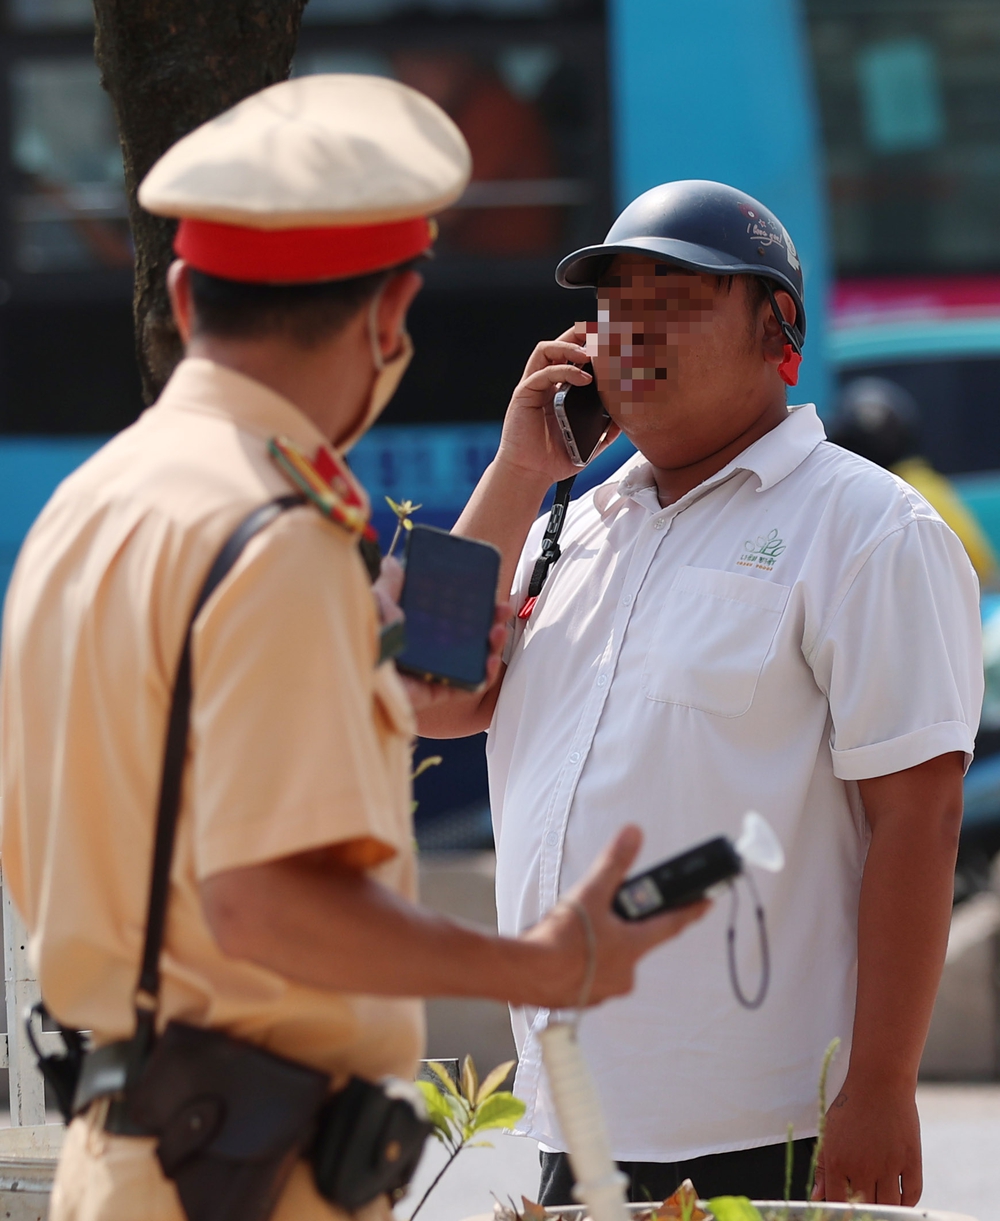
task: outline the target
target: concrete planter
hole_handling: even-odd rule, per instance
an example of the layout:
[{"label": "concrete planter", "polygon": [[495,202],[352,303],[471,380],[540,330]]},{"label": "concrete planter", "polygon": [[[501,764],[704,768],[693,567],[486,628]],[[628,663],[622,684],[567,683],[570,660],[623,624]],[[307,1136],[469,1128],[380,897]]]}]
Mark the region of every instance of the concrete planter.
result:
[{"label": "concrete planter", "polygon": [[49,1200],[59,1154],[65,1134],[63,1125],[54,1125],[0,1129],[0,1217],[7,1221],[47,1221]]},{"label": "concrete planter", "polygon": [[[766,1221],[976,1221],[964,1214],[947,1211],[893,1206],[877,1206],[797,1202],[786,1203],[779,1201],[753,1201]],[[554,1221],[584,1221],[587,1211],[581,1206],[565,1206],[545,1210]],[[649,1212],[651,1204],[632,1204],[626,1206],[630,1215],[641,1215]],[[493,1213],[467,1218],[467,1221],[494,1221]],[[701,1206],[707,1209],[707,1204],[700,1202]]]}]

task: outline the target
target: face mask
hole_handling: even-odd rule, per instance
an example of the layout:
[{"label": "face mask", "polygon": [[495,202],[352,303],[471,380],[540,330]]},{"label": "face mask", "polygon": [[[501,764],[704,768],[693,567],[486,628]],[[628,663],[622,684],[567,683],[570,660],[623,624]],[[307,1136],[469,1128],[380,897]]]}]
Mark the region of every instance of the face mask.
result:
[{"label": "face mask", "polygon": [[337,449],[345,454],[375,422],[391,399],[412,358],[414,349],[411,338],[404,329],[401,333],[401,343],[398,352],[387,360],[383,357],[378,337],[377,313],[381,292],[372,299],[368,314],[368,332],[371,351],[376,373],[370,392],[367,406],[359,422],[347,437],[337,442]]}]

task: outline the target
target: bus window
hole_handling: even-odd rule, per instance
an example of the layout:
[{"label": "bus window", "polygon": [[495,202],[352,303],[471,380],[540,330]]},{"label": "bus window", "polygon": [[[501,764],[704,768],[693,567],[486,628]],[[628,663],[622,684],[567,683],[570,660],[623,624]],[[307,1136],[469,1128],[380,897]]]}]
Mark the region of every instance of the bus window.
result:
[{"label": "bus window", "polygon": [[88,27],[93,23],[93,9],[92,0],[8,0],[7,8],[9,20],[15,25],[26,29]]},{"label": "bus window", "polygon": [[14,202],[14,259],[17,270],[29,273],[84,271],[94,268],[130,269],[133,261],[127,222],[121,155],[110,102],[100,86],[98,72],[92,58],[74,57],[20,60],[12,66],[12,157],[19,186]]},{"label": "bus window", "polygon": [[828,169],[835,258],[839,275],[958,273],[1000,267],[1000,111],[993,102],[1000,88],[1000,2],[990,0],[806,0]]},{"label": "bus window", "polygon": [[606,164],[595,162],[595,131],[600,125],[592,100],[599,90],[593,81],[594,64],[576,62],[552,40],[520,38],[508,43],[494,36],[486,46],[478,39],[438,42],[372,39],[366,46],[304,49],[296,56],[295,71],[302,74],[335,71],[367,72],[394,77],[434,99],[454,120],[468,141],[473,159],[472,181],[458,204],[440,217],[439,261],[447,272],[449,261],[509,259],[552,260],[570,246],[598,238],[606,218],[599,201],[603,193]]},{"label": "bus window", "polygon": [[435,17],[476,16],[492,18],[544,17],[563,15],[590,6],[573,0],[422,0],[421,4],[410,0],[311,0],[304,13],[303,21],[308,24],[327,21],[360,22],[366,23],[409,15],[430,15]]}]

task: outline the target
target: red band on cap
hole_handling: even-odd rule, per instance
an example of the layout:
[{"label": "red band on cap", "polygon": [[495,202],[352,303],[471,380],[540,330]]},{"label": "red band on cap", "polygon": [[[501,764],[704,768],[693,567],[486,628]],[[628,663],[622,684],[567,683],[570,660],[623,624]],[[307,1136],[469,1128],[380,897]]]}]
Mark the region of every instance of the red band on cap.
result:
[{"label": "red band on cap", "polygon": [[425,252],[433,243],[432,225],[425,216],[397,222],[366,226],[320,227],[268,230],[187,218],[180,222],[174,244],[175,252],[194,268],[214,276],[242,282],[271,283],[304,283],[353,277],[393,266]]}]

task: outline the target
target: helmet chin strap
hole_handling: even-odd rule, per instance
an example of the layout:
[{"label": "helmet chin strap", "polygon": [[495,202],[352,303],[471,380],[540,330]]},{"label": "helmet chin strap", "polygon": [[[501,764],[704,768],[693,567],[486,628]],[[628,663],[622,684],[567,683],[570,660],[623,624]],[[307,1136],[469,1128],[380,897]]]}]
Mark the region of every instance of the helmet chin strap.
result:
[{"label": "helmet chin strap", "polygon": [[768,279],[761,278],[770,301],[774,315],[786,340],[783,350],[783,359],[778,367],[778,374],[787,385],[792,386],[797,385],[799,368],[802,360],[802,342],[795,328],[785,320]]}]

